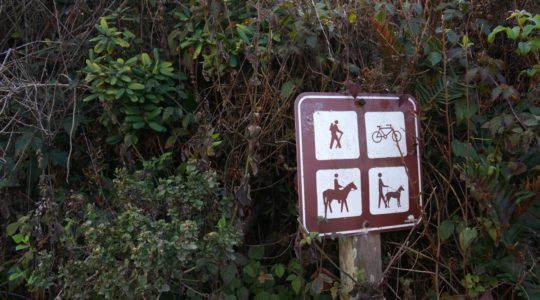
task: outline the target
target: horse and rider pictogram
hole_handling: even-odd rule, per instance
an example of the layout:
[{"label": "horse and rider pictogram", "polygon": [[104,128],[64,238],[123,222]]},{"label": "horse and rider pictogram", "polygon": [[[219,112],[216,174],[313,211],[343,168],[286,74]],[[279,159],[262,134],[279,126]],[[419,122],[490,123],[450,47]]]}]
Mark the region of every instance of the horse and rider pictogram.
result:
[{"label": "horse and rider pictogram", "polygon": [[339,175],[336,173],[334,176],[334,189],[327,189],[322,193],[323,197],[324,209],[325,212],[324,217],[327,218],[328,209],[332,214],[332,206],[331,208],[332,201],[336,200],[341,206],[341,213],[344,207],[348,213],[349,212],[349,208],[347,203],[347,199],[351,191],[357,190],[357,186],[352,181],[344,187],[340,185],[338,179]]}]

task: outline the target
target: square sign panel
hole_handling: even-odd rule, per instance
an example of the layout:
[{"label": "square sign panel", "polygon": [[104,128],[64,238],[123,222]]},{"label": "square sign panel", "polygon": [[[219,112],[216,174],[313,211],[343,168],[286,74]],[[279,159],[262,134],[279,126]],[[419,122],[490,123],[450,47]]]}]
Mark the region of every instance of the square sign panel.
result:
[{"label": "square sign panel", "polygon": [[367,143],[367,154],[369,158],[403,157],[407,155],[406,140],[404,139],[405,125],[404,116],[403,112],[367,112],[365,115],[365,123]]},{"label": "square sign panel", "polygon": [[404,229],[414,226],[420,222],[422,206],[422,191],[419,137],[418,104],[411,96],[361,94],[358,98],[366,100],[365,104],[361,105],[350,96],[328,93],[304,93],[297,97],[295,104],[295,112],[298,170],[298,183],[300,222],[307,232],[317,232],[322,235],[340,234],[351,235],[372,231],[376,232]]},{"label": "square sign panel", "polygon": [[331,111],[316,111],[313,115],[314,132],[315,142],[315,154],[317,160],[355,159],[359,157],[359,144],[357,122],[357,113],[354,111],[345,111],[341,112]]},{"label": "square sign panel", "polygon": [[319,170],[316,172],[317,188],[317,211],[318,217],[330,219],[351,217],[358,216],[362,214],[360,171],[357,167],[356,169],[343,169]]}]

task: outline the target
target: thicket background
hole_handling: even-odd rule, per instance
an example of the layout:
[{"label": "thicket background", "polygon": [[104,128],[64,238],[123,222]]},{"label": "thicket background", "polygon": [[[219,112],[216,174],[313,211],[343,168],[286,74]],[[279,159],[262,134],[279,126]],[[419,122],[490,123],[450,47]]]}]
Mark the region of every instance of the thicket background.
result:
[{"label": "thicket background", "polygon": [[348,79],[358,82],[363,92],[408,93],[420,99],[421,111],[425,209],[422,226],[403,232],[383,234],[384,283],[368,288],[361,273],[355,274],[361,298],[418,299],[540,299],[540,201],[540,5],[536,0],[359,1],[158,1],[4,0],[0,2],[0,279],[0,299],[104,298],[219,299],[344,299],[337,278],[337,241],[304,236],[298,229],[295,184],[296,152],[292,102],[301,91],[344,92],[342,83]]}]

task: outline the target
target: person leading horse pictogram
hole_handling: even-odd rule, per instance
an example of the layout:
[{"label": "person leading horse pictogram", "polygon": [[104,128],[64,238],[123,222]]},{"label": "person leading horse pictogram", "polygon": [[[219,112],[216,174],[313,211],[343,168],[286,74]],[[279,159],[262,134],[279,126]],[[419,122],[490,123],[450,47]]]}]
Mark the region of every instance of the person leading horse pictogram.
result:
[{"label": "person leading horse pictogram", "polygon": [[[341,148],[341,137],[343,136],[343,132],[339,129],[338,124],[339,123],[338,120],[335,120],[333,124],[332,122],[330,125],[331,138],[330,147],[331,150],[333,147],[335,141],[336,145],[335,148]],[[338,135],[339,132],[339,137]]]}]

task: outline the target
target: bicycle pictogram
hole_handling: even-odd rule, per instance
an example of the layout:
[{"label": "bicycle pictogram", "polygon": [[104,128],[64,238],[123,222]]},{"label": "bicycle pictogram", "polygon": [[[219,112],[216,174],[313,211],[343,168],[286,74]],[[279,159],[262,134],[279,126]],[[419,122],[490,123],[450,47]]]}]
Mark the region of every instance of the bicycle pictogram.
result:
[{"label": "bicycle pictogram", "polygon": [[380,143],[383,139],[387,139],[389,135],[395,143],[400,141],[402,136],[400,131],[393,128],[391,124],[386,124],[386,126],[379,125],[377,126],[378,130],[374,131],[372,135],[372,141],[376,143]]}]

